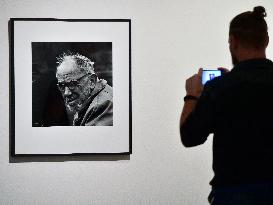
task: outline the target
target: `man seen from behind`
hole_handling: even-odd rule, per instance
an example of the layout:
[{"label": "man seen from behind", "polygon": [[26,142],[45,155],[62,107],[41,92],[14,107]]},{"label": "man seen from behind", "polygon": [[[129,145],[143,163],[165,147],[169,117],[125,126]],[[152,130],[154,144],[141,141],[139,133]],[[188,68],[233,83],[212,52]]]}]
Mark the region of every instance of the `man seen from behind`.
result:
[{"label": "man seen from behind", "polygon": [[266,58],[266,48],[269,42],[267,25],[265,20],[266,14],[264,7],[259,6],[250,11],[245,12],[234,17],[230,23],[229,32],[229,47],[234,67],[228,72],[207,82],[203,88],[201,81],[202,69],[196,74],[186,80],[186,87],[187,97],[184,98],[185,101],[180,121],[180,131],[182,143],[186,147],[193,147],[204,143],[211,132],[214,134],[213,139],[213,166],[214,176],[210,183],[213,188],[208,198],[211,205],[273,205],[273,62]]}]

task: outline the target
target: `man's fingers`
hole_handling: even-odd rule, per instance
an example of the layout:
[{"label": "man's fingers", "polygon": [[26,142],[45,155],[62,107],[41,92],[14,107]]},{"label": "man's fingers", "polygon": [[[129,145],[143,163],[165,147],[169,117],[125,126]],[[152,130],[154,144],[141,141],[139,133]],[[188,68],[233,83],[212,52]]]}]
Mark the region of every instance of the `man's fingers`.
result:
[{"label": "man's fingers", "polygon": [[229,70],[228,69],[223,67],[221,67],[217,68],[217,69],[225,73],[229,72]]},{"label": "man's fingers", "polygon": [[201,68],[199,68],[198,72],[198,76],[201,77],[202,75],[203,69]]}]

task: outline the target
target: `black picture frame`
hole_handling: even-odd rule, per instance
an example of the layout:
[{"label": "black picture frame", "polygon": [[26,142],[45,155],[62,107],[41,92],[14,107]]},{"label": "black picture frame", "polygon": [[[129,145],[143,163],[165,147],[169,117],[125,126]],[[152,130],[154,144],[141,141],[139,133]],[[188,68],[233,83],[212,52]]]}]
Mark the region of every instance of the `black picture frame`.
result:
[{"label": "black picture frame", "polygon": [[[45,18],[11,18],[9,21],[9,44],[10,76],[9,74],[10,82],[9,88],[10,90],[10,127],[9,125],[10,133],[10,156],[15,157],[40,156],[71,156],[94,155],[128,155],[132,154],[132,96],[131,73],[131,19],[67,19]],[[23,76],[21,76],[16,73],[17,65],[15,61],[16,54],[15,50],[16,44],[15,39],[19,34],[16,29],[18,23],[22,22],[26,23],[52,22],[73,23],[77,22],[89,24],[90,23],[110,23],[114,26],[120,23],[125,24],[128,29],[128,42],[124,42],[128,45],[128,58],[126,62],[128,62],[128,71],[127,75],[128,87],[128,103],[127,101],[128,109],[128,139],[128,148],[124,151],[94,152],[91,150],[87,152],[78,152],[70,151],[62,153],[54,152],[28,152],[17,152],[16,149],[19,144],[16,144],[17,140],[16,127],[16,117],[20,109],[16,109],[16,102],[20,100],[16,95],[16,81]],[[25,129],[31,129],[34,127],[28,127]],[[40,128],[43,129],[48,129],[46,128]],[[35,146],[35,144],[32,145]]]}]

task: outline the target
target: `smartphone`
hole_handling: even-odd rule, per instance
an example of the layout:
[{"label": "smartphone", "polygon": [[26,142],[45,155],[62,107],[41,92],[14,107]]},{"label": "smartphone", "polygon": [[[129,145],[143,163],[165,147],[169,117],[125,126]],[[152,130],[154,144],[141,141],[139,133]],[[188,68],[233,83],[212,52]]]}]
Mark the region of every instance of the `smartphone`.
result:
[{"label": "smartphone", "polygon": [[202,77],[202,84],[204,85],[207,81],[211,80],[216,77],[221,76],[222,74],[221,70],[204,70],[203,68]]}]

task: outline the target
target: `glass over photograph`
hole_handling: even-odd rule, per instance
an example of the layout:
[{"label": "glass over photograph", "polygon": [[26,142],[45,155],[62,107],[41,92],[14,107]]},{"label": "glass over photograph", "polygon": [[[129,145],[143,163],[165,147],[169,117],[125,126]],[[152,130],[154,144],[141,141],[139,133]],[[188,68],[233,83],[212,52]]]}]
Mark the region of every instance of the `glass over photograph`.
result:
[{"label": "glass over photograph", "polygon": [[113,93],[112,70],[112,42],[32,42],[32,127],[69,126],[113,126]]}]

